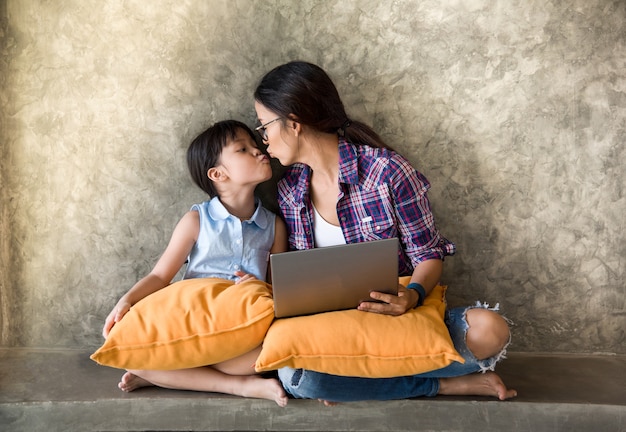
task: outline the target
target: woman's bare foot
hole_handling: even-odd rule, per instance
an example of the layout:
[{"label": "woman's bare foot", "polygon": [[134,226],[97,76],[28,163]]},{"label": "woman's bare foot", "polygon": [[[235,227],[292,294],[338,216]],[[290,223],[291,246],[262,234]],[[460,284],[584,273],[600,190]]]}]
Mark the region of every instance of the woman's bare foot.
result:
[{"label": "woman's bare foot", "polygon": [[338,405],[338,402],[333,402],[321,399],[318,399],[318,401],[322,403],[327,407],[332,407]]},{"label": "woman's bare foot", "polygon": [[139,388],[151,386],[155,386],[152,383],[130,372],[126,372],[122,377],[118,384],[118,388],[125,392],[131,392]]},{"label": "woman's bare foot", "polygon": [[489,371],[485,373],[479,373],[451,378],[440,378],[440,385],[439,394],[444,395],[465,395],[494,396],[501,400],[512,398],[517,396],[517,392],[512,389],[507,389],[501,378],[494,372]]},{"label": "woman's bare foot", "polygon": [[246,397],[266,399],[275,401],[280,407],[285,407],[289,401],[285,391],[279,381],[274,378],[264,378],[254,375],[240,377],[242,381],[240,389],[234,393]]}]

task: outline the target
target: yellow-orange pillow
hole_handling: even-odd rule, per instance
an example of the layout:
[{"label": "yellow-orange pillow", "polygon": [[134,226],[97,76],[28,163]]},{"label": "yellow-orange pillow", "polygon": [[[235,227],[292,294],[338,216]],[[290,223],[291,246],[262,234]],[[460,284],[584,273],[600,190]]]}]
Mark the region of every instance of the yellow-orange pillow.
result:
[{"label": "yellow-orange pillow", "polygon": [[[465,362],[455,349],[443,320],[445,309],[445,286],[436,286],[421,306],[397,317],[353,310],[340,311],[275,320],[268,331],[259,357],[255,366],[258,372],[266,371],[285,367],[300,368],[337,375],[379,378],[412,375],[445,367],[453,361]],[[408,278],[401,278],[399,283],[408,284]]]},{"label": "yellow-orange pillow", "polygon": [[246,353],[260,345],[274,317],[273,303],[270,286],[264,282],[255,280],[237,284],[223,279],[207,278],[182,280],[158,291],[135,304],[119,323],[113,327],[105,342],[91,357],[97,363],[108,366],[127,369],[150,369],[169,370],[196,367],[218,363]]}]

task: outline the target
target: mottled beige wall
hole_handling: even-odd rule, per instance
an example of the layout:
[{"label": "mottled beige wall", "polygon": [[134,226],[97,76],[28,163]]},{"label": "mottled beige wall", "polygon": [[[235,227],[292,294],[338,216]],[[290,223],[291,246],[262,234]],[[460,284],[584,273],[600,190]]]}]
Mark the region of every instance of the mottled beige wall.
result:
[{"label": "mottled beige wall", "polygon": [[433,182],[431,198],[441,230],[458,245],[458,256],[447,260],[445,281],[450,287],[451,303],[497,302],[513,321],[516,351],[625,352],[626,308],[624,302],[625,242],[626,40],[626,3],[618,0],[528,1],[491,0],[301,1],[190,0],[62,1],[9,0],[1,2],[0,99],[1,170],[0,175],[0,282],[1,344],[6,346],[97,347],[102,321],[119,296],[150,268],[163,249],[179,216],[204,196],[190,183],[183,158],[188,141],[212,122],[232,116],[254,124],[251,94],[259,77],[273,66],[291,59],[306,59],[322,65],[334,78],[352,116],[369,122]]}]

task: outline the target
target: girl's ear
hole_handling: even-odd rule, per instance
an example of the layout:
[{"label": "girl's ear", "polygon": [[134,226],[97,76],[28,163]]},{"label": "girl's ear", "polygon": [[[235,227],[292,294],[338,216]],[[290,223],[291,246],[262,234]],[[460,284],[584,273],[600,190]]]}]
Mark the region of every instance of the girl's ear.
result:
[{"label": "girl's ear", "polygon": [[218,182],[226,178],[226,175],[220,167],[211,167],[207,172],[207,176],[210,180],[214,182]]}]

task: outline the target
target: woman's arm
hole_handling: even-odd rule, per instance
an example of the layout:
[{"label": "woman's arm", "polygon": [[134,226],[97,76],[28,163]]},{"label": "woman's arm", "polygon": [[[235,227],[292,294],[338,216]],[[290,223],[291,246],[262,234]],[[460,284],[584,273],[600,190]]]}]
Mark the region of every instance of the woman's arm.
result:
[{"label": "woman's arm", "polygon": [[115,323],[120,321],[132,306],[145,297],[167,286],[186,261],[191,250],[197,239],[199,231],[199,215],[197,211],[190,211],[184,215],[177,225],[171,237],[169,244],[151,272],[139,281],[125,294],[119,300],[116,305],[106,318],[103,330],[103,335],[105,339]]},{"label": "woman's arm", "polygon": [[[279,253],[288,251],[288,235],[286,225],[280,216],[276,216],[275,229],[275,238],[274,243],[270,251],[271,254],[275,253]],[[271,270],[268,264],[267,275],[267,279],[268,283],[271,283]]]},{"label": "woman's arm", "polygon": [[[438,283],[441,277],[443,269],[443,261],[438,259],[430,259],[421,262],[416,266],[410,281],[410,283],[419,283],[424,289],[427,296]],[[416,306],[414,305],[410,307]]]},{"label": "woman's arm", "polygon": [[[440,235],[436,227],[427,194],[430,185],[425,177],[419,173],[402,156],[396,155],[390,159],[389,172],[389,187],[393,194],[393,206],[395,214],[396,227],[402,248],[406,256],[410,260],[413,270],[410,283],[419,283],[424,289],[426,296],[436,285],[440,279],[443,267],[443,257],[449,253],[444,246],[448,241]],[[418,292],[400,285],[397,296],[377,292],[372,294],[372,298],[386,303],[367,302],[361,305],[360,309],[380,313],[395,315],[400,315],[418,305],[419,296]]]},{"label": "woman's arm", "polygon": [[[379,292],[373,292],[370,294],[373,299],[384,302],[364,302],[359,305],[358,310],[398,316],[417,306],[419,298],[417,291],[398,284],[398,296]],[[423,287],[427,296],[440,280],[443,264],[441,260],[434,259],[421,262],[415,269],[410,281],[410,283],[418,283]]]}]

